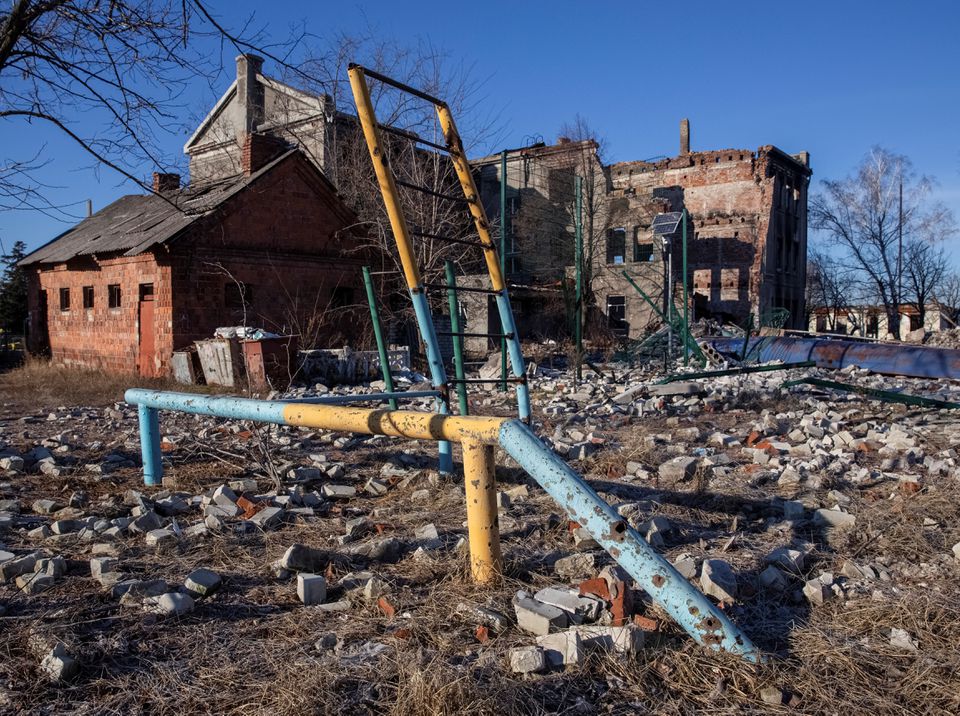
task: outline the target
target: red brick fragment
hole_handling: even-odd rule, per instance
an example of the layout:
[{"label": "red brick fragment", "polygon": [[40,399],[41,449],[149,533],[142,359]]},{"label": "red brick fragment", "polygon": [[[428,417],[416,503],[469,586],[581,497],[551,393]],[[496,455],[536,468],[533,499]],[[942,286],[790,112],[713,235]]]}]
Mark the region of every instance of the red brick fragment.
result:
[{"label": "red brick fragment", "polygon": [[391,619],[395,616],[396,610],[394,606],[386,599],[386,597],[381,596],[377,603],[379,607],[388,618]]},{"label": "red brick fragment", "polygon": [[489,628],[483,625],[476,626],[475,635],[477,639],[480,643],[485,643],[489,641]]},{"label": "red brick fragment", "polygon": [[595,596],[600,598],[607,602],[611,601],[611,595],[606,580],[599,577],[592,579],[586,580],[580,583],[579,588],[579,594],[582,596]]},{"label": "red brick fragment", "polygon": [[632,618],[633,623],[645,631],[657,631],[659,625],[656,620],[636,613]]}]

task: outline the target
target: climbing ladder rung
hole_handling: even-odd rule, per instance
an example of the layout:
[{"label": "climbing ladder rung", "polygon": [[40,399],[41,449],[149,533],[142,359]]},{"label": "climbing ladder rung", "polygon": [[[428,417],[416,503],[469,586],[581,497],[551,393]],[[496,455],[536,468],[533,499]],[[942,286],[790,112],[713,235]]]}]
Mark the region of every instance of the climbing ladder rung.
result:
[{"label": "climbing ladder rung", "polygon": [[347,69],[355,69],[361,71],[366,76],[403,91],[420,98],[437,106],[446,107],[447,103],[422,91],[355,63],[350,63]]},{"label": "climbing ladder rung", "polygon": [[435,149],[443,152],[450,153],[449,147],[422,138],[415,134],[415,133],[378,123],[377,127],[386,132]]},{"label": "climbing ladder rung", "polygon": [[464,338],[486,338],[499,340],[504,339],[511,340],[514,334],[510,333],[504,334],[480,333],[444,331],[437,331],[437,336],[456,336]]},{"label": "climbing ladder rung", "polygon": [[413,190],[442,199],[464,204],[470,204],[475,203],[473,199],[461,196],[451,195],[435,191],[426,187],[395,179],[396,185]]},{"label": "climbing ladder rung", "polygon": [[503,382],[518,384],[526,384],[527,382],[526,376],[521,377],[514,377],[485,379],[448,379],[447,384],[499,384]]},{"label": "climbing ladder rung", "polygon": [[451,290],[458,292],[467,292],[491,295],[500,296],[502,291],[477,287],[469,287],[454,285],[431,283],[424,283],[423,286],[428,289]]},{"label": "climbing ladder rung", "polygon": [[458,244],[478,247],[482,249],[489,249],[494,247],[486,245],[481,241],[466,239],[462,239],[441,235],[434,234],[426,232],[414,231],[410,231],[411,234],[418,237]]}]

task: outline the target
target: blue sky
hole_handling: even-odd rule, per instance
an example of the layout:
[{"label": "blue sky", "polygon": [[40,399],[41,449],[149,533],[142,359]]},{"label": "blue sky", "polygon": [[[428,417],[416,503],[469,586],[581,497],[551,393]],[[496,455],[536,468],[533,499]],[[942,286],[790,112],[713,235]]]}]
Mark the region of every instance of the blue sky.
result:
[{"label": "blue sky", "polygon": [[[874,143],[911,157],[917,170],[938,180],[937,195],[960,215],[960,138],[956,131],[960,109],[958,30],[960,26],[960,2],[943,0],[909,3],[891,1],[786,3],[689,0],[683,3],[515,2],[456,3],[422,2],[307,3],[290,1],[208,0],[221,20],[237,28],[250,16],[276,40],[283,41],[298,20],[320,39],[332,32],[361,33],[370,30],[392,39],[425,40],[470,66],[503,124],[502,144],[516,147],[539,135],[552,142],[560,125],[579,112],[607,139],[610,161],[640,159],[677,153],[679,119],[691,119],[693,149],[750,148],[772,143],[789,152],[810,151],[815,187],[821,179],[845,176]],[[31,152],[45,144],[45,179],[56,186],[55,199],[81,213],[88,197],[98,209],[133,188],[109,170],[92,171],[89,160],[61,137],[42,127],[0,122],[3,156],[17,156],[16,146]],[[0,212],[0,239],[7,248],[19,238],[33,248],[70,226],[38,214]],[[217,97],[199,84],[188,116],[201,116]],[[171,158],[181,153],[188,131],[164,140]],[[231,82],[233,52],[228,50],[221,90]],[[142,167],[144,177],[154,168]]]}]

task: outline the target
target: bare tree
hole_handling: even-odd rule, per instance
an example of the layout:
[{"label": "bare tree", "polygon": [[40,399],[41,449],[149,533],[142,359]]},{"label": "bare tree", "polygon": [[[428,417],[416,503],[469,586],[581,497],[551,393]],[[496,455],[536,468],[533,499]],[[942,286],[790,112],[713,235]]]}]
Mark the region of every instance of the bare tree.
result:
[{"label": "bare tree", "polygon": [[919,317],[921,327],[926,326],[926,314],[928,304],[936,295],[948,272],[949,261],[943,246],[931,244],[924,241],[914,240],[904,246],[904,299],[915,304]]},{"label": "bare tree", "polygon": [[955,328],[960,322],[960,273],[955,271],[946,275],[938,286],[935,298],[938,302],[941,313]]},{"label": "bare tree", "polygon": [[[854,286],[863,290],[864,294],[883,307],[889,327],[895,338],[899,338],[899,307],[904,301],[902,264],[900,260],[900,235],[905,248],[915,242],[937,243],[957,232],[953,213],[942,204],[928,199],[934,182],[928,177],[915,175],[909,158],[875,146],[864,158],[853,176],[841,180],[824,182],[822,192],[814,196],[811,203],[810,216],[813,227],[826,233],[852,270],[850,276]],[[902,221],[899,210],[899,192],[901,181],[903,190]]]},{"label": "bare tree", "polygon": [[[235,35],[223,27],[200,0],[3,0],[0,12],[0,120],[48,125],[69,138],[90,156],[95,167],[107,167],[148,190],[152,188],[140,177],[146,164],[148,171],[168,166],[159,148],[159,139],[179,132],[184,92],[199,80],[213,84],[220,72],[221,60],[209,52],[213,41],[244,51],[252,48],[283,64],[283,60],[259,45],[260,35],[245,28]],[[49,201],[47,189],[36,177],[45,160],[38,155],[17,156],[18,146],[6,142],[0,162],[0,209],[64,212]]]},{"label": "bare tree", "polygon": [[849,281],[845,267],[833,257],[822,251],[814,249],[809,252],[808,259],[807,289],[806,303],[808,310],[823,309],[829,331],[836,331],[838,323],[838,316],[850,306],[853,299],[849,292]]},{"label": "bare tree", "polygon": [[[325,135],[320,143],[313,136],[295,136],[296,128],[288,130],[301,146],[323,146],[324,158],[315,157],[357,219],[353,249],[384,260],[382,268],[398,280],[383,283],[386,290],[396,296],[407,293],[400,281],[401,267],[369,153],[356,117],[347,70],[352,61],[448,102],[468,150],[493,141],[500,128],[495,114],[485,110],[482,86],[470,67],[457,64],[447,52],[422,43],[406,45],[368,35],[337,35],[309,55],[293,78],[283,78],[307,92],[325,94],[328,108],[326,126],[320,129],[315,125],[304,126],[303,132],[323,131]],[[447,259],[466,269],[477,269],[481,254],[459,242],[476,240],[472,222],[462,203],[449,200],[437,195],[462,195],[453,166],[447,155],[416,141],[422,139],[435,144],[445,144],[433,105],[368,77],[378,122],[400,133],[381,132],[390,165],[399,182],[402,204],[414,238],[417,261],[426,282],[440,279]],[[390,313],[390,300],[384,308]]]}]

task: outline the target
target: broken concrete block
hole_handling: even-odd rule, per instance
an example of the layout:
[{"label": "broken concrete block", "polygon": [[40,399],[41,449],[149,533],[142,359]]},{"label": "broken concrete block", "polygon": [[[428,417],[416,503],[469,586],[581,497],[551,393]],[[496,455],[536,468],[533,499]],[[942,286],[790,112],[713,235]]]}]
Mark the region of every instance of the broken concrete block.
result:
[{"label": "broken concrete block", "polygon": [[813,520],[815,525],[823,527],[830,527],[840,529],[852,527],[856,521],[856,517],[852,514],[835,509],[816,509]]},{"label": "broken concrete block", "polygon": [[282,522],[283,514],[283,510],[278,507],[267,507],[255,514],[247,521],[264,530],[271,529],[277,526]]},{"label": "broken concrete block", "polygon": [[952,551],[954,556],[956,560],[960,561],[960,542],[958,542],[952,547]]},{"label": "broken concrete block", "polygon": [[510,623],[507,616],[495,610],[480,606],[472,606],[461,602],[457,607],[457,612],[471,617],[481,624],[487,626],[495,632],[503,632],[509,627]]},{"label": "broken concrete block", "polygon": [[824,583],[819,579],[814,579],[806,582],[803,588],[803,594],[811,605],[816,606],[822,606],[832,593]]},{"label": "broken concrete block", "polygon": [[657,471],[661,479],[673,481],[685,481],[693,478],[696,473],[699,458],[682,456],[672,459],[660,465]]},{"label": "broken concrete block", "polygon": [[513,603],[516,614],[518,627],[536,635],[545,635],[563,628],[567,626],[568,620],[566,613],[559,608],[541,603],[521,592],[515,596]]},{"label": "broken concrete block", "polygon": [[297,594],[302,603],[307,606],[321,604],[325,601],[327,592],[327,584],[324,576],[304,572],[297,575]]},{"label": "broken concrete block", "polygon": [[148,511],[134,519],[127,525],[127,529],[133,533],[141,533],[145,534],[153,530],[160,529],[163,523],[160,517],[152,511]]},{"label": "broken concrete block", "polygon": [[72,657],[68,653],[65,646],[59,642],[42,660],[40,664],[40,669],[53,681],[66,681],[72,679],[79,671],[79,663]]},{"label": "broken concrete block", "polygon": [[0,581],[8,581],[18,576],[34,572],[37,560],[37,553],[31,553],[18,558],[10,559],[0,564]]},{"label": "broken concrete block", "polygon": [[722,602],[732,603],[736,600],[737,592],[737,583],[736,576],[729,564],[722,560],[716,559],[708,559],[703,562],[700,581],[702,590],[706,594],[714,597]]},{"label": "broken concrete block", "polygon": [[185,579],[184,586],[193,596],[204,597],[208,596],[218,590],[221,585],[222,581],[219,575],[211,570],[203,568],[199,568],[190,573]]},{"label": "broken concrete block", "polygon": [[561,578],[573,581],[582,579],[591,576],[594,570],[595,558],[593,554],[585,553],[587,554],[575,554],[557,560],[554,565],[554,571]]},{"label": "broken concrete block", "polygon": [[389,483],[375,478],[371,478],[364,484],[364,491],[373,496],[381,496],[386,494],[389,490]]},{"label": "broken concrete block", "polygon": [[176,542],[177,538],[174,532],[169,529],[155,529],[148,532],[145,536],[145,541],[148,546],[160,547],[172,544]]},{"label": "broken concrete block", "polygon": [[376,576],[373,576],[366,581],[363,587],[363,594],[366,601],[371,603],[383,596],[390,593],[390,586],[386,581]]},{"label": "broken concrete block", "polygon": [[577,664],[583,659],[583,646],[580,636],[575,629],[537,637],[537,644],[543,651],[547,662],[554,666]]},{"label": "broken concrete block", "polygon": [[325,551],[308,547],[300,543],[296,543],[289,547],[280,560],[280,565],[284,568],[293,571],[315,572],[323,569],[329,560],[329,556]]},{"label": "broken concrete block", "polygon": [[229,507],[237,502],[238,497],[234,491],[228,485],[224,484],[215,489],[211,497],[213,503],[230,508]]},{"label": "broken concrete block", "polygon": [[62,555],[50,558],[44,558],[38,559],[33,570],[39,574],[44,574],[55,578],[60,578],[66,571],[66,562]]},{"label": "broken concrete block", "polygon": [[774,550],[764,558],[764,562],[769,565],[777,565],[788,571],[796,573],[804,572],[809,552],[798,550],[785,547],[781,547]]},{"label": "broken concrete block", "polygon": [[329,499],[346,499],[354,497],[356,494],[356,489],[353,485],[331,484],[325,484],[322,488],[322,492],[323,496]]},{"label": "broken concrete block", "polygon": [[54,585],[54,577],[50,575],[37,572],[39,573],[23,574],[17,577],[15,581],[17,588],[27,594],[36,594]]},{"label": "broken concrete block", "polygon": [[603,605],[598,600],[585,596],[581,596],[578,589],[560,588],[550,587],[539,591],[534,595],[534,599],[545,604],[557,607],[568,613],[568,617],[572,623],[579,624],[585,621],[594,621],[598,618]]},{"label": "broken concrete block", "polygon": [[45,499],[40,499],[33,502],[32,507],[33,512],[37,514],[43,514],[48,515],[63,509],[64,505],[53,500]]},{"label": "broken concrete block", "polygon": [[644,630],[634,624],[627,624],[622,626],[606,626],[592,625],[576,627],[575,631],[579,634],[584,645],[589,648],[596,648],[612,653],[617,653],[632,656],[637,655],[644,646],[645,636]]},{"label": "broken concrete block", "polygon": [[241,508],[235,504],[224,505],[216,504],[210,504],[205,507],[203,513],[205,518],[213,517],[220,519],[228,519],[236,517],[242,513]]},{"label": "broken concrete block", "polygon": [[673,565],[684,579],[692,579],[696,577],[697,573],[697,562],[695,558],[687,554],[683,554],[678,556]]},{"label": "broken concrete block", "polygon": [[511,649],[509,654],[511,669],[513,673],[538,673],[544,671],[547,665],[546,657],[543,649],[538,646],[525,646]]},{"label": "broken concrete block", "polygon": [[588,531],[583,527],[577,527],[572,534],[575,546],[585,550],[597,549],[601,546]]},{"label": "broken concrete block", "polygon": [[910,633],[901,628],[893,627],[890,631],[890,636],[889,643],[894,647],[908,651],[917,651],[919,646],[918,641],[912,637]]},{"label": "broken concrete block", "polygon": [[768,566],[759,576],[759,583],[764,589],[775,592],[783,592],[788,588],[789,584],[785,575],[776,566]]},{"label": "broken concrete block", "polygon": [[174,616],[180,616],[193,611],[195,607],[195,602],[189,595],[178,592],[169,592],[158,596],[149,597],[143,600],[144,607],[147,611],[167,617]]}]

